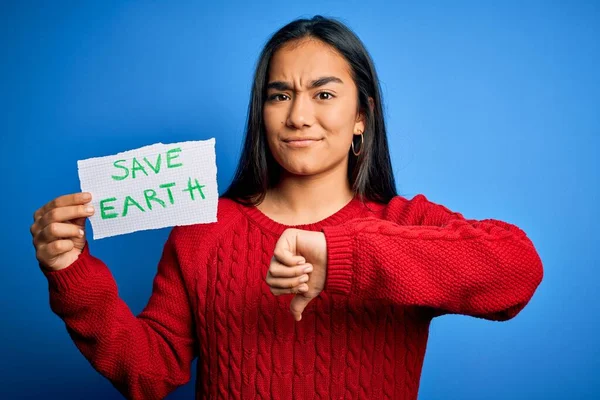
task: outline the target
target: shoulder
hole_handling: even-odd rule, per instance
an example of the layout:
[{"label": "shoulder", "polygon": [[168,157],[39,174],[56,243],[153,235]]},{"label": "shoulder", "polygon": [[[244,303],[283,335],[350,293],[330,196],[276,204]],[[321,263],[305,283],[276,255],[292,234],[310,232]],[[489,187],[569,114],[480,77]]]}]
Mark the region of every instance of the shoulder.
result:
[{"label": "shoulder", "polygon": [[416,194],[412,199],[408,199],[408,198],[402,195],[397,195],[391,198],[387,203],[383,203],[372,201],[367,201],[366,204],[368,209],[372,210],[373,213],[380,214],[385,217],[387,215],[391,212],[394,213],[404,211],[409,207],[416,205],[430,202],[423,194]]},{"label": "shoulder", "polygon": [[419,193],[410,198],[400,195],[394,196],[387,204],[383,206],[382,213],[383,218],[414,225],[418,225],[424,222],[423,217],[440,214],[446,215],[449,214],[461,215],[450,210],[445,206],[430,200],[426,195]]},{"label": "shoulder", "polygon": [[230,230],[230,227],[243,218],[243,214],[240,209],[238,203],[228,198],[219,198],[217,208],[217,221],[209,223],[203,223],[188,225],[174,226],[170,234],[169,239],[177,246],[191,244],[196,246],[193,247],[198,247],[198,243],[203,245],[200,247],[211,247],[205,244],[216,243],[222,235]]}]

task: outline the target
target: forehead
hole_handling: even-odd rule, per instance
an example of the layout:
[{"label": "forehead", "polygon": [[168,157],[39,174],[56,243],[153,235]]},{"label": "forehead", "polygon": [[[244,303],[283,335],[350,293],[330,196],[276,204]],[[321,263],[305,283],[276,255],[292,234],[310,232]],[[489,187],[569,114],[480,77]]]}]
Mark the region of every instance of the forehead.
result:
[{"label": "forehead", "polygon": [[303,39],[301,40],[288,43],[278,49],[272,57],[269,68],[269,81],[278,80],[294,82],[298,82],[302,85],[308,84],[310,80],[318,78],[322,76],[337,76],[347,84],[351,79],[350,67],[345,59],[332,47],[316,39]]}]

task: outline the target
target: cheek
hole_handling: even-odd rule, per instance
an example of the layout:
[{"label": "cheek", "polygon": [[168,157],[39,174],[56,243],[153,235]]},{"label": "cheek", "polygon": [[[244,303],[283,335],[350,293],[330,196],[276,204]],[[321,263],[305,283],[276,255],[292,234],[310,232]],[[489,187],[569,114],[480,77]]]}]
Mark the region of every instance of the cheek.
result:
[{"label": "cheek", "polygon": [[346,101],[339,101],[319,110],[317,117],[319,122],[328,133],[337,137],[344,137],[349,140],[348,134],[352,134],[354,123],[355,113],[352,104],[350,104]]},{"label": "cheek", "polygon": [[352,120],[337,118],[339,117],[329,115],[321,120],[321,124],[327,133],[327,144],[326,149],[329,151],[343,154],[347,150],[350,148],[353,132],[354,125]]},{"label": "cheek", "polygon": [[279,114],[276,110],[270,109],[265,107],[263,111],[263,122],[265,127],[266,133],[265,131],[267,142],[271,147],[276,138],[278,134],[284,127],[285,121]]},{"label": "cheek", "polygon": [[265,125],[269,124],[270,125],[280,125],[285,122],[287,113],[287,109],[281,105],[265,105],[263,108],[263,118]]}]

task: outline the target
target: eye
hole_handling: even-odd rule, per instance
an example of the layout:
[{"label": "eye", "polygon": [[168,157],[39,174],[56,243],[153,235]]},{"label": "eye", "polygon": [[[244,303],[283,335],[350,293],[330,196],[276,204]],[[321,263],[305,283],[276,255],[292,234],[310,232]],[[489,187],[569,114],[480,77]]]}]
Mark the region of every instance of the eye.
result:
[{"label": "eye", "polygon": [[268,100],[271,101],[282,101],[281,99],[281,95],[282,96],[287,98],[288,96],[284,94],[275,94],[270,96],[269,96]]},{"label": "eye", "polygon": [[[324,100],[328,100],[334,98],[335,96],[328,92],[321,92],[316,96],[319,96],[319,99]],[[327,95],[329,97],[323,97],[323,95]]]}]

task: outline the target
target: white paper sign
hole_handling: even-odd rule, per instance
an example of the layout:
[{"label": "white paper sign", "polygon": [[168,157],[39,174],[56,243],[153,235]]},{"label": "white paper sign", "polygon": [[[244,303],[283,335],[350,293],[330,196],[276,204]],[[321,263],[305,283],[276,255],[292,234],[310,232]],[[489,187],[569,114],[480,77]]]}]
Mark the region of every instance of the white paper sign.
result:
[{"label": "white paper sign", "polygon": [[98,239],[143,230],[156,229],[170,226],[217,222],[218,192],[216,174],[215,138],[201,141],[191,141],[169,144],[158,143],[109,156],[78,160],[78,171],[82,192],[90,192],[92,196],[91,204],[95,209],[94,215],[89,218],[93,229],[94,239]]}]

